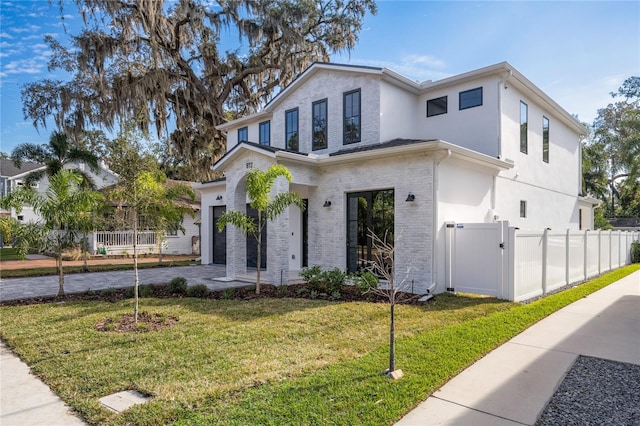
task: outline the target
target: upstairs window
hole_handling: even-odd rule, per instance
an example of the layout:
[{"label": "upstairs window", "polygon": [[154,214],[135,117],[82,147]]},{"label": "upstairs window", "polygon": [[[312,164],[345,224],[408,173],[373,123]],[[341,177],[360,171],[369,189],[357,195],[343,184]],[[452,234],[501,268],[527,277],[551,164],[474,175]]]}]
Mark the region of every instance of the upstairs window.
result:
[{"label": "upstairs window", "polygon": [[239,129],[238,130],[238,134],[237,132],[238,138],[238,142],[247,142],[248,140],[248,127],[244,127]]},{"label": "upstairs window", "polygon": [[327,148],[327,99],[313,102],[312,107],[312,149],[315,150],[323,149]]},{"label": "upstairs window", "polygon": [[459,93],[459,110],[461,110],[479,106],[483,105],[483,91],[482,87],[469,90]]},{"label": "upstairs window", "polygon": [[521,101],[520,104],[520,152],[527,154],[528,150],[528,105]]},{"label": "upstairs window", "polygon": [[427,117],[435,116],[447,113],[447,96],[437,98],[433,99],[427,101]]},{"label": "upstairs window", "polygon": [[293,109],[285,111],[285,135],[286,149],[297,152],[299,149],[299,143],[298,120],[298,108]]},{"label": "upstairs window", "polygon": [[260,145],[269,146],[270,146],[270,121],[267,121],[259,123],[259,141]]},{"label": "upstairs window", "polygon": [[543,143],[543,161],[547,163],[549,163],[549,119],[543,116],[543,139],[542,137]]},{"label": "upstairs window", "polygon": [[349,144],[359,142],[361,141],[361,93],[359,89],[345,93],[343,102],[344,120],[343,128],[344,136],[344,144]]}]

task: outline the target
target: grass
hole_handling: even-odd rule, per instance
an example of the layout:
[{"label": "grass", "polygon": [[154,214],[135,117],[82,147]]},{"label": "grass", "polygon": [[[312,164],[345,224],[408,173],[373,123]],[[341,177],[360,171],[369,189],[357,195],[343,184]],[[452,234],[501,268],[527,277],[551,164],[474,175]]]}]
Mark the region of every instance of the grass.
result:
[{"label": "grass", "polygon": [[[57,275],[57,269],[54,267],[45,267],[43,268],[20,269],[10,270],[2,270],[2,278],[16,278],[31,277],[51,275]],[[188,266],[198,263],[192,260],[183,260],[165,261],[160,264],[156,262],[146,262],[138,263],[138,269],[178,266]],[[115,264],[89,265],[89,271],[92,272],[127,270],[133,269],[133,259],[131,263],[123,264]],[[64,266],[64,273],[81,273],[85,272],[84,267],[80,266]],[[17,260],[15,259],[3,259],[1,260]]]},{"label": "grass", "polygon": [[18,254],[16,249],[12,248],[1,248],[0,251],[0,260],[4,261],[15,260],[22,260],[23,258]]},{"label": "grass", "polygon": [[[398,306],[397,311],[397,366],[406,373],[402,380],[392,381],[379,374],[387,365],[388,305],[359,302],[344,303],[303,299],[259,299],[247,301],[186,299],[142,299],[142,310],[180,318],[172,327],[156,332],[131,334],[99,333],[92,326],[107,317],[115,318],[132,310],[131,301],[113,303],[85,302],[0,308],[1,318],[0,335],[55,392],[93,424],[308,424],[391,424],[463,369],[497,346],[551,313],[639,269],[640,264],[620,269],[577,287],[525,305],[485,298],[443,294],[426,306]],[[152,402],[117,415],[99,406],[97,398],[124,389],[135,389],[153,396]]]}]

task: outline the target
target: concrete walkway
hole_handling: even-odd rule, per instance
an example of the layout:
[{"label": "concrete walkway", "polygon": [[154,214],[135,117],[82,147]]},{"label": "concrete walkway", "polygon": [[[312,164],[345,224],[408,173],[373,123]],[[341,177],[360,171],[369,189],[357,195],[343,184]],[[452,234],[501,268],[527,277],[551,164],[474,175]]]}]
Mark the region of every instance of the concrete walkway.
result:
[{"label": "concrete walkway", "polygon": [[451,380],[397,423],[398,426],[429,425],[533,425],[579,355],[583,355],[640,365],[640,270],[560,310],[534,325],[487,355]]},{"label": "concrete walkway", "polygon": [[[152,284],[167,283],[173,278],[181,276],[187,279],[189,285],[204,284],[211,290],[218,290],[233,287],[250,285],[242,281],[219,281],[215,279],[225,277],[225,267],[217,265],[196,265],[194,266],[180,266],[140,269],[139,274],[140,284]],[[65,293],[81,293],[91,290],[101,290],[111,288],[133,287],[134,275],[134,270],[115,271],[82,273],[65,274]],[[0,301],[6,301],[37,297],[56,296],[58,289],[58,276],[43,276],[41,277],[15,278],[0,279]]]}]

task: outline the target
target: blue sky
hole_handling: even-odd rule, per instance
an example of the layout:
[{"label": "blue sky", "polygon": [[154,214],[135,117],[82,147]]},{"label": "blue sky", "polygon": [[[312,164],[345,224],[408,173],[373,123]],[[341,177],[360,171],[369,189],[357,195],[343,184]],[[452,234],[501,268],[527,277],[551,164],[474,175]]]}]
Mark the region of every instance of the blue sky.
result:
[{"label": "blue sky", "polygon": [[[589,123],[595,118],[598,109],[611,102],[610,92],[615,91],[626,78],[640,74],[640,1],[571,1],[563,2],[541,1],[386,1],[378,1],[378,15],[365,17],[358,45],[349,55],[335,55],[334,62],[387,67],[415,80],[435,80],[504,61],[509,62],[568,111]],[[0,150],[10,152],[16,144],[25,142],[46,143],[52,127],[38,131],[22,117],[21,85],[47,77],[64,78],[63,74],[50,74],[47,69],[49,51],[43,41],[45,34],[51,34],[61,41],[66,40],[56,0],[51,8],[46,0],[0,0]],[[81,19],[71,3],[65,13],[65,23],[73,33],[80,27]]]}]

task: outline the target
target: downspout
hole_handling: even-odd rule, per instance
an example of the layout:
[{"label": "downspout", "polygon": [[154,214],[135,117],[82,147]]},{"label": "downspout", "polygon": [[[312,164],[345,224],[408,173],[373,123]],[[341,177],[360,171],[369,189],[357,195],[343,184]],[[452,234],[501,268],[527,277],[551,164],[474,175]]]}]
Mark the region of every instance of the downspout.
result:
[{"label": "downspout", "polygon": [[432,293],[436,286],[437,282],[437,238],[438,213],[439,209],[438,200],[438,186],[439,181],[438,176],[438,166],[442,161],[451,156],[451,150],[447,149],[440,158],[434,159],[433,174],[433,207],[432,240],[432,283],[427,290],[427,293]]}]

